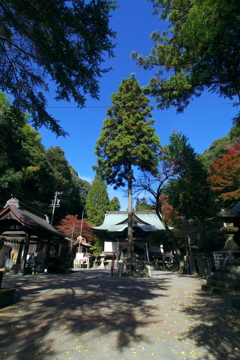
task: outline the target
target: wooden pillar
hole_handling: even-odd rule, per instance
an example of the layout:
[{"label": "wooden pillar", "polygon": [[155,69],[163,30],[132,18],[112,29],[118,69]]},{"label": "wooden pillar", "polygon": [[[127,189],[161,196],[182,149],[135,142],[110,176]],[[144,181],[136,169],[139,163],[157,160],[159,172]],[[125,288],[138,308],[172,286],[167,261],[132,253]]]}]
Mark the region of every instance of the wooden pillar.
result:
[{"label": "wooden pillar", "polygon": [[45,266],[46,270],[48,267],[48,265],[50,257],[50,250],[51,240],[52,239],[48,238],[47,247],[46,253]]},{"label": "wooden pillar", "polygon": [[27,259],[28,249],[29,249],[30,237],[28,233],[27,232],[26,239],[24,249],[23,257],[22,260],[20,269],[20,273],[24,274],[25,272],[25,267]]},{"label": "wooden pillar", "polygon": [[24,242],[24,241],[23,239],[20,243],[19,250],[18,251],[18,255],[17,259],[16,264],[20,264],[21,262],[21,258]]}]

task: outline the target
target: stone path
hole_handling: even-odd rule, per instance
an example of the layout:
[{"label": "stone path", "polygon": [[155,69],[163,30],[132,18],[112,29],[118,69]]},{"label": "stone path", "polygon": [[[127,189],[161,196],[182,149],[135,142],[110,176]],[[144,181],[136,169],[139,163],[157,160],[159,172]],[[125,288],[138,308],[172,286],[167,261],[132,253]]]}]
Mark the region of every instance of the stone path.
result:
[{"label": "stone path", "polygon": [[201,284],[206,283],[203,279],[166,272],[154,271],[152,278],[138,278],[140,279],[111,277],[108,270],[91,270],[84,270],[68,275],[30,275],[25,277],[5,275],[2,287],[17,286],[16,301],[14,306],[0,310],[0,359],[9,360],[68,360],[119,359],[124,360],[133,359],[146,360],[150,359],[173,360],[186,360],[190,359],[205,360],[240,360],[240,311],[232,308],[228,296],[208,293],[201,290]]}]

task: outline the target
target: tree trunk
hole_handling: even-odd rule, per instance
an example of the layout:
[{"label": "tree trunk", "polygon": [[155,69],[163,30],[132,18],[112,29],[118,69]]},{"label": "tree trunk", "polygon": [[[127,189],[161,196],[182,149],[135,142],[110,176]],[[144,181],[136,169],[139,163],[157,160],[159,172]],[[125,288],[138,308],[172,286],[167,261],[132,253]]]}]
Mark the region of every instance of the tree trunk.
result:
[{"label": "tree trunk", "polygon": [[133,239],[132,220],[132,172],[131,165],[129,165],[128,174],[128,237],[127,256],[128,258],[132,258],[133,256],[133,252],[134,248],[133,243]]},{"label": "tree trunk", "polygon": [[189,259],[190,273],[191,275],[195,275],[197,273],[194,261],[193,251],[192,250],[191,243],[191,239],[188,233],[187,236],[188,241],[189,255]]}]

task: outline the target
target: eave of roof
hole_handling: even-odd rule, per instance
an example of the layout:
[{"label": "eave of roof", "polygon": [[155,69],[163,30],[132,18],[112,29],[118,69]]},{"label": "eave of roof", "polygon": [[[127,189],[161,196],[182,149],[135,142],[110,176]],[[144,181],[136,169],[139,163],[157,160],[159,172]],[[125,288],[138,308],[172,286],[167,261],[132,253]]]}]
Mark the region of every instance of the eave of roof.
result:
[{"label": "eave of roof", "polygon": [[[96,231],[115,232],[123,232],[128,226],[128,216],[127,212],[107,212],[105,215],[104,221],[102,225],[97,227],[92,227],[92,229]],[[141,212],[137,213],[133,212],[133,228],[138,228],[145,232],[151,232],[161,230],[166,230],[155,213],[147,212]]]},{"label": "eave of roof", "polygon": [[32,213],[28,210],[24,209],[24,207],[20,208],[19,208],[14,205],[10,205],[3,209],[0,213],[0,218],[9,212],[11,212],[20,223],[25,226],[31,229],[37,230],[41,230],[48,233],[51,233],[51,235],[62,238],[66,238],[64,234],[58,231],[50,224],[44,219],[34,213]]}]

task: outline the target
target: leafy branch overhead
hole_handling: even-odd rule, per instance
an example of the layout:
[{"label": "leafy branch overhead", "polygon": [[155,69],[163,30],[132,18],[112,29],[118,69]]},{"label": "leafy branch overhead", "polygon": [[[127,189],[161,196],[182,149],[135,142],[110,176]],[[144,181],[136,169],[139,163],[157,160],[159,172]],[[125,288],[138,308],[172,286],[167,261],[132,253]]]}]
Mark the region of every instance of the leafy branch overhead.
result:
[{"label": "leafy branch overhead", "polygon": [[239,38],[240,24],[239,19],[240,13],[239,0],[230,1],[214,0],[148,0],[153,3],[155,13],[159,15],[160,20],[168,23],[164,32],[154,31],[151,35],[154,44],[149,55],[144,57],[136,52],[131,53],[132,58],[136,60],[138,65],[146,69],[157,68],[156,76],[151,78],[145,89],[147,94],[155,96],[159,108],[163,109],[174,105],[180,113],[189,104],[193,96],[199,97],[205,89],[231,100],[235,97],[240,98],[240,47]]},{"label": "leafy branch overhead", "polygon": [[0,5],[0,19],[1,23],[0,36],[0,63],[1,67],[0,76],[1,90],[13,96],[14,100],[13,104],[22,111],[30,112],[32,123],[37,129],[44,125],[59,136],[66,134],[57,121],[46,111],[47,103],[44,93],[49,91],[50,80],[55,86],[56,100],[75,101],[79,107],[83,107],[85,102],[85,95],[88,94],[92,97],[98,99],[99,95],[99,89],[98,78],[105,72],[109,70],[101,68],[105,55],[113,56],[114,45],[111,41],[115,38],[115,34],[109,27],[110,11],[115,8],[115,1],[105,0],[92,1],[73,0],[69,1],[61,0],[36,1],[28,0],[1,0]]}]

